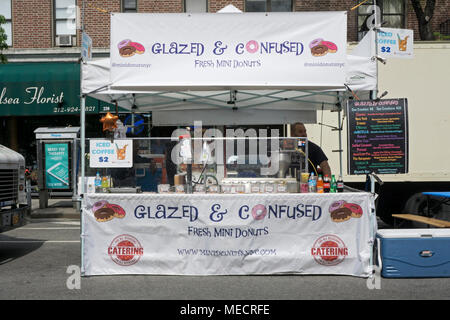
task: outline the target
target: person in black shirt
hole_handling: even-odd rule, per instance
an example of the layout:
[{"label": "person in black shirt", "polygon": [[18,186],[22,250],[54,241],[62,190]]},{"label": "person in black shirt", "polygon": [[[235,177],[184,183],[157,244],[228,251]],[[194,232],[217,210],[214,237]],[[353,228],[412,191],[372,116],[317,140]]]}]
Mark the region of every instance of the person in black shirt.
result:
[{"label": "person in black shirt", "polygon": [[[308,161],[309,167],[309,173],[314,172],[316,175],[316,171],[315,169],[319,166],[322,171],[323,176],[328,175],[328,177],[331,177],[331,169],[328,162],[328,159],[323,151],[319,146],[308,139],[308,157],[310,161]],[[298,122],[291,125],[291,137],[307,137],[307,132],[305,127],[303,123]],[[314,168],[311,166],[314,165]]]}]

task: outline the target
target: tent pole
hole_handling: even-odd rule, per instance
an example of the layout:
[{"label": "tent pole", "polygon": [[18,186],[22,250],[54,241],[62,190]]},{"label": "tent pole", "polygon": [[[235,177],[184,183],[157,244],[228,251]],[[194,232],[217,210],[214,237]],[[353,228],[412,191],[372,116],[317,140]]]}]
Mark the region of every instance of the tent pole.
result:
[{"label": "tent pole", "polygon": [[80,128],[81,134],[80,140],[81,140],[81,180],[82,181],[81,186],[81,194],[82,194],[86,193],[84,179],[85,181],[85,96],[86,95],[82,94],[81,99],[81,124]]},{"label": "tent pole", "polygon": [[[84,49],[81,49],[80,66],[80,93],[81,97],[80,106],[81,110],[80,111],[80,137],[81,163],[81,186],[80,195],[81,199],[80,204],[80,241],[81,263],[81,275],[84,275],[84,221],[82,209],[83,205],[83,196],[86,191],[85,188],[85,100],[86,96],[83,92],[83,64],[84,62],[82,53]],[[83,0],[82,1],[81,26],[80,30],[81,36],[83,36],[84,28],[85,1]]]},{"label": "tent pole", "polygon": [[[380,17],[377,17],[377,11],[375,8],[375,25],[373,28],[374,34],[375,46],[374,51],[375,51],[374,55],[377,56],[378,54],[378,31],[380,26],[378,23],[378,19],[380,19],[380,24],[381,22],[381,21]],[[378,62],[376,59],[376,89],[372,91],[371,92],[371,99],[373,100],[377,99],[378,91]],[[374,1],[374,5],[376,8],[377,4],[377,1],[375,0]]]},{"label": "tent pole", "polygon": [[340,175],[342,178],[343,174],[343,166],[342,151],[343,153],[342,144],[342,131],[343,129],[341,125],[341,120],[340,122],[341,117],[342,103],[339,104],[338,117],[338,121],[339,139],[339,155]]}]

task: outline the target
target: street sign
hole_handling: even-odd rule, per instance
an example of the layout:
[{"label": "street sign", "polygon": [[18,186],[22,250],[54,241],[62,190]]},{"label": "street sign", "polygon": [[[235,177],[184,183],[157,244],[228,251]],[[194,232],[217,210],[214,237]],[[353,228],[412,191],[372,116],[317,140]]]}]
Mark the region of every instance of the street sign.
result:
[{"label": "street sign", "polygon": [[92,40],[88,34],[84,32],[82,34],[82,47],[81,51],[82,57],[84,61],[87,61],[92,59]]}]

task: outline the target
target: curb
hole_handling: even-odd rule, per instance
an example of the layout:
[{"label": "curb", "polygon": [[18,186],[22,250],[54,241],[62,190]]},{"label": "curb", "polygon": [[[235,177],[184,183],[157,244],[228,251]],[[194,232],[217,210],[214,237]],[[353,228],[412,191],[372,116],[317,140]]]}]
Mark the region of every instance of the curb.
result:
[{"label": "curb", "polygon": [[31,218],[34,219],[47,218],[56,218],[75,219],[80,219],[80,214],[81,213],[76,210],[70,209],[72,210],[61,210],[61,208],[49,208],[45,209],[38,209],[32,210],[31,214]]}]

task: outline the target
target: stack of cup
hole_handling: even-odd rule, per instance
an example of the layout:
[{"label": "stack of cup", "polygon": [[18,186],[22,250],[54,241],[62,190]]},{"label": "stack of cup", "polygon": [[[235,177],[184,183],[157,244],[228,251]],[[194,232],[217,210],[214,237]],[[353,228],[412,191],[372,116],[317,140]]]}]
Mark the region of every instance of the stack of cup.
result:
[{"label": "stack of cup", "polygon": [[303,172],[301,173],[300,182],[300,192],[303,193],[308,193],[308,182],[309,174],[307,172]]}]

